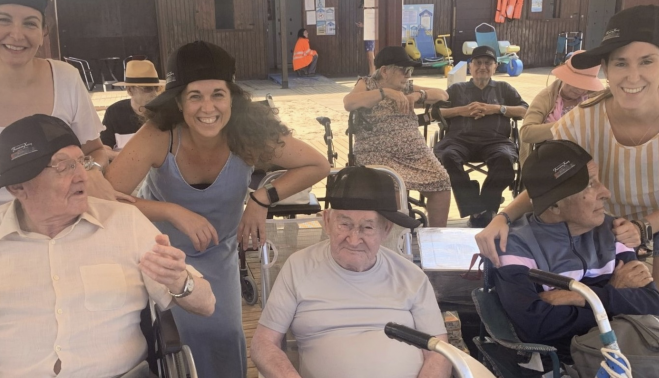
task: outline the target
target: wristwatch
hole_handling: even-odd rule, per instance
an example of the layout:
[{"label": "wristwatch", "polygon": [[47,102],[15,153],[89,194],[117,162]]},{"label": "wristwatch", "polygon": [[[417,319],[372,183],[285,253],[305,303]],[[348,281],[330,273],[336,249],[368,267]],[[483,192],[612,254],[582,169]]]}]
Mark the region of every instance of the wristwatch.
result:
[{"label": "wristwatch", "polygon": [[267,192],[267,195],[271,205],[280,201],[276,188],[270,183],[263,185]]},{"label": "wristwatch", "polygon": [[169,293],[172,297],[177,298],[183,298],[191,294],[194,289],[194,280],[192,275],[186,270],[187,276],[184,286],[183,292],[179,294],[172,293],[172,292],[168,290]]},{"label": "wristwatch", "polygon": [[507,107],[504,105],[503,104],[500,108],[500,112],[502,115],[506,115],[505,114],[507,110]]},{"label": "wristwatch", "polygon": [[639,219],[641,220],[636,220],[632,222],[639,228],[641,235],[641,240],[642,244],[648,245],[648,243],[651,243],[653,238],[653,232],[651,224],[646,220],[644,219]]}]

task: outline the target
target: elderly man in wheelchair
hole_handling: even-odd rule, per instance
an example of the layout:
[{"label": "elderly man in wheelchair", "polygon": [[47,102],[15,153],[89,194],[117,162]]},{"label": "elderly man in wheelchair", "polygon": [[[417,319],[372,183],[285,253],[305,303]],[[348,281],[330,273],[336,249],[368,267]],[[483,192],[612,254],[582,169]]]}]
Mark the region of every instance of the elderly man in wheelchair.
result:
[{"label": "elderly man in wheelchair", "polygon": [[[474,49],[469,67],[472,77],[471,81],[451,85],[447,91],[450,97],[451,107],[441,109],[441,115],[448,121],[449,127],[445,137],[433,147],[435,154],[448,172],[456,201],[462,218],[469,216],[471,227],[486,227],[500,207],[502,191],[511,184],[515,177],[514,164],[518,156],[516,147],[510,139],[511,131],[510,118],[521,118],[525,115],[528,105],[511,85],[505,82],[498,82],[491,79],[497,67],[497,59],[494,50],[487,46],[480,46]],[[484,161],[489,169],[481,190],[478,182],[471,180],[463,165],[475,161]]]},{"label": "elderly man in wheelchair", "polygon": [[528,277],[528,269],[538,269],[571,277],[587,285],[599,296],[609,317],[620,314],[634,315],[659,314],[659,294],[648,268],[636,258],[635,251],[622,244],[640,244],[640,238],[636,232],[621,233],[627,220],[605,215],[603,201],[611,195],[608,189],[599,181],[597,167],[589,154],[579,146],[569,141],[548,141],[538,145],[525,162],[522,176],[533,205],[533,211],[511,224],[505,253],[498,251],[501,265],[494,275],[496,289],[504,309],[522,341],[550,345],[556,348],[559,356],[565,361],[570,361],[570,341],[573,336],[585,334],[597,324],[591,309],[580,294],[572,291],[560,290],[534,284]]},{"label": "elderly man in wheelchair", "polygon": [[[324,213],[324,223],[329,239],[292,254],[287,260],[277,278],[252,340],[251,356],[263,377],[392,377],[450,377],[451,365],[444,357],[438,354],[409,347],[385,336],[383,329],[387,322],[394,321],[447,340],[446,330],[431,284],[422,270],[408,260],[381,245],[394,224],[409,228],[418,227],[418,222],[397,210],[395,187],[390,176],[377,170],[364,167],[348,167],[339,172],[328,196],[331,208]],[[290,327],[299,347],[300,369],[299,374],[280,347],[284,336]]]},{"label": "elderly man in wheelchair", "polygon": [[133,206],[87,197],[86,189],[87,169],[93,169],[92,161],[83,155],[78,138],[63,120],[45,115],[33,115],[10,124],[0,136],[0,187],[5,187],[16,199],[0,207],[0,296],[0,377],[148,377],[147,344],[140,328],[140,315],[149,298],[164,309],[177,304],[191,312],[206,316],[213,312],[215,299],[208,283],[196,271],[185,264],[185,254],[175,247]]}]

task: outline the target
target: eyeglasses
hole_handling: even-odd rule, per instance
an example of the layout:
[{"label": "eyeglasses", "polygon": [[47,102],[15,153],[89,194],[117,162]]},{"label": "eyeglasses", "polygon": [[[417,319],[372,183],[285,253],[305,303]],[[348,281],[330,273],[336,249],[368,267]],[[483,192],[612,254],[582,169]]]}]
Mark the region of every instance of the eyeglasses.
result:
[{"label": "eyeglasses", "polygon": [[401,67],[397,66],[396,68],[403,72],[405,76],[411,75],[413,73],[414,69],[414,67]]},{"label": "eyeglasses", "polygon": [[144,93],[148,93],[157,92],[159,88],[159,86],[136,86],[136,88],[140,91]]},{"label": "eyeglasses", "polygon": [[54,170],[60,174],[69,174],[74,172],[76,168],[77,164],[82,165],[85,170],[91,169],[94,163],[93,157],[89,156],[83,156],[76,159],[67,159],[59,162],[53,165],[49,165],[45,167],[56,169]]},{"label": "eyeglasses", "polygon": [[476,60],[472,60],[472,63],[476,66],[482,66],[491,67],[495,62],[489,59],[485,60],[480,60],[482,61]]},{"label": "eyeglasses", "polygon": [[337,230],[343,233],[352,233],[354,229],[361,235],[370,237],[376,235],[379,230],[377,226],[356,226],[351,223],[347,222],[337,221],[336,226]]}]

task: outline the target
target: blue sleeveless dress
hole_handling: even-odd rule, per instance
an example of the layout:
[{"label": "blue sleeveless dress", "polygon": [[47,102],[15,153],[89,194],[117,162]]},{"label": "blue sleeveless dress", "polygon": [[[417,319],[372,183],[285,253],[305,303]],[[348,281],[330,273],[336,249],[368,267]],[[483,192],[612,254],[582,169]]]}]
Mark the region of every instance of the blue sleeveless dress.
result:
[{"label": "blue sleeveless dress", "polygon": [[242,327],[241,310],[242,301],[241,296],[236,236],[238,225],[243,213],[243,204],[253,168],[237,156],[231,153],[225,165],[213,183],[204,190],[194,189],[183,178],[175,161],[179,146],[174,153],[169,152],[161,168],[152,168],[148,174],[139,196],[145,199],[175,203],[204,217],[215,227],[219,237],[219,245],[211,245],[203,252],[196,251],[188,237],[168,222],[154,222],[155,226],[163,233],[168,235],[172,245],[186,252],[186,262],[199,271],[210,284],[216,298],[215,313],[210,317],[204,317],[188,313],[177,306],[172,310],[183,342],[191,347],[200,378],[244,378],[246,374],[246,345]]}]

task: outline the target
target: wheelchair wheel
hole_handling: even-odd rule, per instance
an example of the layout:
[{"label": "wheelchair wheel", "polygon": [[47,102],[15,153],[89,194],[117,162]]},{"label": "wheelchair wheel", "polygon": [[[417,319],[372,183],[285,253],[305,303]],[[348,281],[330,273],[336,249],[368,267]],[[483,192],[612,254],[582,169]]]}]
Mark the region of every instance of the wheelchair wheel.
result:
[{"label": "wheelchair wheel", "polygon": [[426,215],[423,211],[416,209],[411,209],[410,212],[410,216],[417,220],[421,222],[421,227],[427,227],[428,225],[428,220]]},{"label": "wheelchair wheel", "polygon": [[256,283],[251,276],[247,275],[248,276],[241,277],[241,282],[242,296],[245,301],[250,305],[255,305],[258,301],[258,291]]}]

